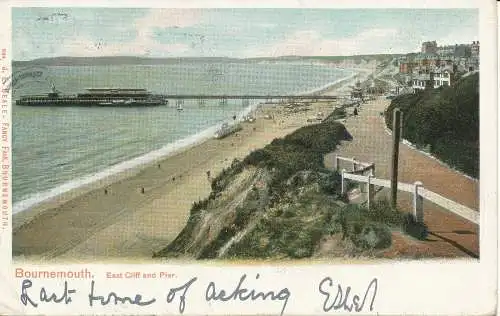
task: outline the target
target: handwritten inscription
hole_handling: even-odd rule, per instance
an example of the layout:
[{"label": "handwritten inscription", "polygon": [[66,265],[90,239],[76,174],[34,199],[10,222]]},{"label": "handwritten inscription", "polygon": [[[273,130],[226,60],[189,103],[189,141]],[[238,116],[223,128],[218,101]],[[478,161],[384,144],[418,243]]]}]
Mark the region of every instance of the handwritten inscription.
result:
[{"label": "handwritten inscription", "polygon": [[[207,288],[205,297],[206,301],[219,301],[223,302],[231,300],[247,301],[248,300],[255,301],[260,299],[265,300],[269,298],[272,301],[283,301],[283,304],[280,315],[282,315],[285,309],[291,294],[288,288],[284,288],[277,292],[271,291],[257,292],[256,290],[243,287],[243,284],[247,276],[246,274],[241,276],[238,284],[230,294],[223,289],[217,290],[215,282],[210,282]],[[259,279],[259,274],[257,274],[255,279]]]},{"label": "handwritten inscription", "polygon": [[127,296],[120,296],[114,292],[109,293],[104,296],[97,296],[94,294],[95,286],[95,281],[91,281],[91,288],[90,293],[88,296],[89,302],[89,306],[93,306],[94,301],[98,301],[102,305],[108,305],[109,303],[113,303],[116,305],[119,303],[128,303],[132,305],[144,306],[153,304],[157,300],[154,298],[144,302],[141,294],[136,294],[133,299]]},{"label": "handwritten inscription", "polygon": [[[71,294],[75,293],[77,291],[74,289],[68,289],[68,284],[66,280],[64,283],[64,288],[59,296],[55,293],[49,291],[44,287],[41,288],[39,292],[39,303],[61,303],[68,304],[72,302]],[[24,279],[22,283],[21,298],[20,296],[21,301],[25,306],[29,304],[34,307],[38,307],[38,305],[28,292],[28,289],[32,287],[32,281]]]},{"label": "handwritten inscription", "polygon": [[182,291],[182,293],[179,298],[179,312],[182,314],[184,311],[186,303],[186,295],[189,288],[197,279],[197,277],[193,278],[183,285],[182,286],[170,289],[170,290],[167,296],[167,303],[171,303],[175,298],[176,293]]},{"label": "handwritten inscription", "polygon": [[7,93],[13,88],[21,88],[26,83],[27,79],[38,80],[38,81],[50,83],[51,81],[47,76],[43,77],[47,72],[46,67],[40,66],[31,66],[33,67],[28,67],[15,72],[13,72],[11,76],[2,77],[2,87]]},{"label": "handwritten inscription", "polygon": [[[349,286],[344,290],[340,282],[335,288],[333,285],[333,280],[329,277],[325,277],[319,284],[319,291],[322,295],[326,296],[323,305],[323,311],[328,312],[332,310],[341,310],[349,312],[353,311],[362,312],[368,297],[371,291],[371,300],[369,310],[373,312],[373,306],[376,296],[378,288],[378,281],[376,277],[370,282],[364,294],[363,300],[360,305],[360,295],[355,294],[350,298],[351,291],[351,287]],[[329,298],[334,297],[333,301]]]},{"label": "handwritten inscription", "polygon": [[[339,283],[335,284],[331,277],[325,277],[319,282],[318,290],[323,299],[322,308],[324,312],[336,311],[347,312],[354,312],[373,311],[378,289],[378,278],[373,278],[364,291],[355,293],[350,286],[345,286]],[[286,286],[279,289],[256,289],[248,286],[247,274],[242,274],[236,284],[229,289],[221,287],[214,281],[210,281],[205,288],[205,302],[216,302],[220,304],[232,301],[252,303],[259,301],[280,302],[282,307],[279,315],[283,315],[292,295],[291,291]],[[73,302],[72,294],[77,293],[76,289],[71,287],[66,280],[63,287],[58,289],[49,289],[45,286],[36,289],[30,279],[22,279],[20,300],[23,305],[37,308],[41,303],[50,304],[63,304],[67,305]],[[140,307],[151,305],[158,302],[157,298],[136,292],[130,296],[120,294],[115,291],[99,291],[96,282],[92,279],[88,295],[88,306],[92,307],[98,305],[102,306],[113,305],[133,305]],[[165,292],[166,296],[166,303],[178,303],[178,313],[183,314],[187,308],[188,295],[193,296],[192,286],[198,281],[198,277],[193,277],[179,286],[167,288]],[[260,275],[256,273],[255,280],[259,279]]]},{"label": "handwritten inscription", "polygon": [[57,12],[46,16],[39,16],[37,19],[37,21],[44,22],[48,22],[52,23],[57,22],[67,21],[70,19],[70,15],[67,13],[61,12]]}]

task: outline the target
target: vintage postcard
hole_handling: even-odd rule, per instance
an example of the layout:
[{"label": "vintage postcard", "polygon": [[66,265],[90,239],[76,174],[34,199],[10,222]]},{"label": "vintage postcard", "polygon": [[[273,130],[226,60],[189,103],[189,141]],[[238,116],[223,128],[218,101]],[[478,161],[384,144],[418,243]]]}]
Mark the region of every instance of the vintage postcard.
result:
[{"label": "vintage postcard", "polygon": [[187,1],[88,1],[2,2],[1,9],[1,224],[0,314],[10,315],[85,315],[89,314],[157,315],[288,315],[364,314],[487,315],[496,313],[497,287],[497,53],[495,1],[435,1],[424,6],[418,1],[337,2],[327,1],[296,2],[268,1],[231,2]]}]

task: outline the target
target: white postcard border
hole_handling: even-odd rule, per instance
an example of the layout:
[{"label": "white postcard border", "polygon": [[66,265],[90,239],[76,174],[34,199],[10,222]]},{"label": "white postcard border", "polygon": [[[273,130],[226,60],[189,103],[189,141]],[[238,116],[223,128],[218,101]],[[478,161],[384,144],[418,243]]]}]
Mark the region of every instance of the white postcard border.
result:
[{"label": "white postcard border", "polygon": [[[11,230],[5,230],[0,235],[0,245],[2,250],[0,276],[3,296],[0,300],[0,312],[12,314],[110,314],[179,314],[179,296],[171,303],[166,302],[169,289],[183,284],[194,277],[198,277],[186,297],[185,314],[251,314],[264,313],[279,314],[283,302],[250,302],[238,303],[233,301],[223,304],[216,302],[206,302],[205,295],[210,282],[217,282],[217,288],[233,290],[242,275],[246,274],[248,283],[256,289],[277,290],[288,288],[291,293],[284,315],[327,314],[322,308],[325,297],[319,290],[319,283],[326,277],[331,277],[335,285],[339,283],[346,287],[350,285],[355,293],[363,294],[372,280],[377,277],[378,289],[373,311],[363,310],[363,314],[438,314],[443,315],[466,314],[489,314],[495,312],[497,295],[497,180],[497,134],[491,131],[497,131],[497,53],[495,32],[496,18],[494,1],[482,1],[480,7],[480,31],[481,53],[480,91],[481,103],[480,119],[481,143],[481,154],[480,163],[482,167],[480,173],[481,184],[480,197],[481,221],[480,238],[481,260],[451,260],[372,262],[350,265],[345,262],[330,264],[324,262],[310,265],[288,263],[263,265],[236,265],[212,263],[187,264],[109,265],[102,264],[33,266],[29,264],[11,264]],[[15,278],[16,268],[22,268],[26,271],[55,271],[88,269],[102,292],[116,291],[132,296],[140,292],[144,299],[155,297],[157,302],[145,307],[125,306],[88,307],[89,288],[92,279],[68,279],[68,284],[78,290],[70,304],[41,305],[36,309],[27,310],[20,302],[21,278]],[[333,4],[326,1],[308,1],[306,7],[378,7],[382,6],[401,7],[474,7],[477,1],[431,1],[423,3],[419,1],[363,1],[354,3],[343,1]],[[155,2],[116,1],[98,2],[86,1],[85,6],[109,6],[174,7],[241,6],[250,7],[252,2],[240,3],[226,1],[210,2],[194,2],[178,1],[165,3]],[[76,6],[70,1],[26,1],[1,4],[0,17],[2,28],[0,35],[0,46],[7,49],[9,60],[11,55],[10,22],[10,9],[4,10],[10,6],[42,6],[47,5]],[[106,277],[107,273],[136,272],[145,273],[156,273],[158,277],[152,280],[138,279],[113,280]],[[43,280],[33,278],[33,289],[43,286],[47,289],[61,292],[62,281],[48,278]],[[257,1],[259,7],[282,7],[282,1]],[[306,3],[301,1],[287,2],[285,6],[302,7]],[[163,271],[165,278],[159,277]],[[254,279],[259,273],[259,280]]]}]

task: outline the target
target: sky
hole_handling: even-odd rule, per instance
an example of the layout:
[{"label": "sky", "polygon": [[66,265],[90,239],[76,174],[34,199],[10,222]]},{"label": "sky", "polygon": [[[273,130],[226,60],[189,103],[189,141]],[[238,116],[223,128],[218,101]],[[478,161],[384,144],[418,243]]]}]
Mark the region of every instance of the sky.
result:
[{"label": "sky", "polygon": [[332,56],[366,54],[406,53],[419,51],[422,42],[436,40],[439,45],[451,45],[471,42],[479,39],[479,11],[475,9],[225,9],[212,9],[66,8],[12,8],[13,60],[28,60],[47,57],[70,56],[74,57],[111,56],[176,57],[228,57],[237,58],[285,56],[290,55],[313,56]]}]

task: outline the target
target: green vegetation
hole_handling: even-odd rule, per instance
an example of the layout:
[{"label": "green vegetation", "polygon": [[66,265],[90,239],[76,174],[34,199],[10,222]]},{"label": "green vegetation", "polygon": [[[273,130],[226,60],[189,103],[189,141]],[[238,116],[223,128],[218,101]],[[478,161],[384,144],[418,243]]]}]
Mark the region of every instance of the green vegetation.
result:
[{"label": "green vegetation", "polygon": [[346,196],[340,193],[341,179],[339,173],[326,169],[323,163],[324,155],[334,151],[340,140],[346,139],[348,133],[343,125],[334,121],[336,115],[332,115],[321,123],[304,127],[283,138],[276,139],[270,144],[249,154],[243,161],[236,160],[212,181],[212,192],[208,198],[193,205],[187,225],[175,240],[154,256],[180,256],[185,255],[199,259],[222,258],[309,258],[320,248],[323,240],[333,235],[343,236],[340,246],[354,250],[354,254],[390,247],[392,240],[392,229],[410,230],[415,225],[407,220],[403,214],[390,208],[387,203],[380,202],[370,210],[354,205],[346,205]]},{"label": "green vegetation", "polygon": [[273,140],[272,143],[264,147],[251,153],[243,160],[243,164],[247,166],[254,166],[271,170],[273,177],[271,184],[271,193],[275,198],[271,201],[275,201],[283,191],[284,187],[281,185],[293,175],[298,172],[304,170],[324,171],[325,168],[323,162],[325,154],[333,152],[340,141],[346,139],[347,131],[343,125],[328,119],[321,123],[304,127],[285,137]]},{"label": "green vegetation", "polygon": [[430,89],[414,94],[397,96],[391,103],[386,113],[386,123],[390,129],[392,125],[392,112],[394,108],[400,108],[404,114],[403,134],[405,138],[423,148],[428,148],[430,152],[443,161],[473,177],[477,178],[479,174],[479,75],[477,73],[458,80],[452,87],[443,87],[436,89]]},{"label": "green vegetation", "polygon": [[310,257],[313,253],[325,231],[327,224],[338,208],[335,203],[335,199],[324,195],[316,191],[312,190],[296,198],[286,198],[287,203],[281,203],[275,207],[268,210],[266,216],[261,217],[253,229],[248,233],[237,243],[233,245],[225,255],[226,258],[261,258],[280,257],[299,258]]},{"label": "green vegetation", "polygon": [[333,114],[333,115],[335,118],[336,119],[342,119],[346,117],[347,117],[347,113],[345,109],[345,108],[340,107],[342,108],[338,108],[334,109]]},{"label": "green vegetation", "polygon": [[348,205],[343,208],[338,220],[343,228],[343,239],[349,238],[358,248],[365,249],[376,249],[389,247],[391,243],[391,238],[390,229],[397,229],[402,231],[415,238],[424,240],[427,236],[427,228],[424,224],[420,224],[416,222],[411,214],[401,212],[392,208],[387,200],[381,200],[374,203],[369,210],[358,205]]}]

